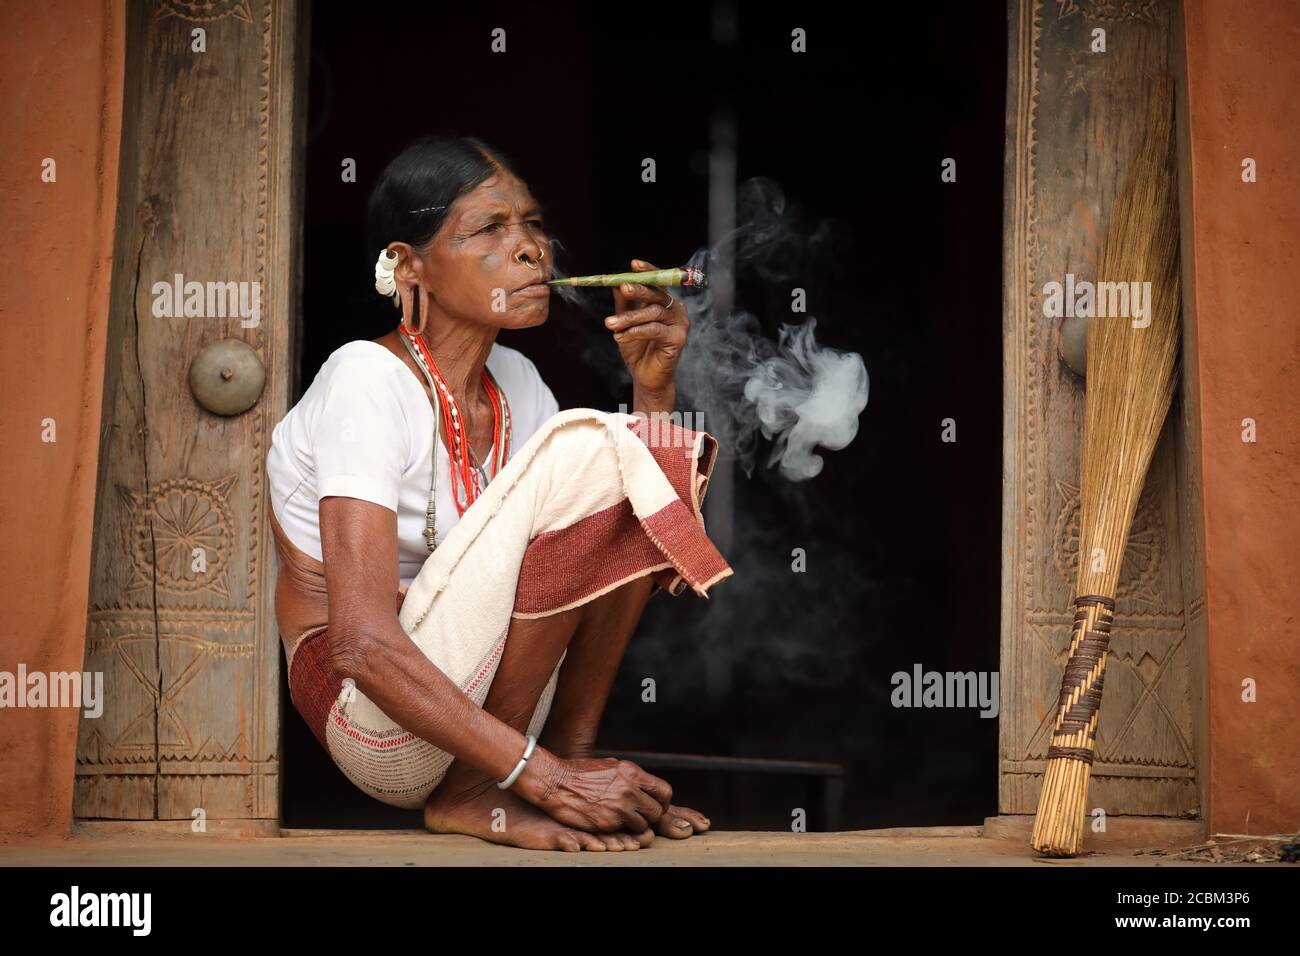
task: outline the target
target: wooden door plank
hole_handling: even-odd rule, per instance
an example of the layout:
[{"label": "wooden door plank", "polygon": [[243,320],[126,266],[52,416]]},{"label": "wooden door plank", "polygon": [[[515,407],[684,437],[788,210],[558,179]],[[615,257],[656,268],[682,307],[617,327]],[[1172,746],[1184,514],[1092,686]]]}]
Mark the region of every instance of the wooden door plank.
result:
[{"label": "wooden door plank", "polygon": [[[131,5],[128,20],[123,149],[96,515],[86,667],[105,672],[104,715],[81,722],[74,812],[82,818],[188,819],[200,808],[210,818],[278,818],[279,642],[274,623],[274,549],[267,523],[264,463],[271,430],[287,409],[295,344],[297,230],[294,166],[300,145],[301,91],[296,76],[303,47],[294,2],[242,0],[205,5],[168,1]],[[257,351],[269,378],[260,402],[243,415],[222,418],[205,411],[189,393],[189,363],[202,346],[226,337],[241,340]],[[160,284],[174,283],[177,273],[187,282],[243,284],[244,304],[259,303],[258,315],[213,315],[213,300],[203,295],[205,316],[167,315]],[[195,50],[195,29],[203,30],[204,51]]]}]

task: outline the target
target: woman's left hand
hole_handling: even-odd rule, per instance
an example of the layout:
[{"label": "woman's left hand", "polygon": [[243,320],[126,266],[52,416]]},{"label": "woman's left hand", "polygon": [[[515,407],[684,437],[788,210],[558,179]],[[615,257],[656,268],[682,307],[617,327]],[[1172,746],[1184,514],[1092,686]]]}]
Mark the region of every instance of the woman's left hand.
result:
[{"label": "woman's left hand", "polygon": [[[690,323],[684,303],[671,294],[669,288],[645,286],[640,284],[625,284],[614,288],[615,315],[605,318],[606,327],[612,331],[621,354],[632,376],[635,388],[650,394],[661,394],[675,390],[675,369],[687,341]],[[642,260],[632,259],[632,271],[653,271],[658,267]]]}]

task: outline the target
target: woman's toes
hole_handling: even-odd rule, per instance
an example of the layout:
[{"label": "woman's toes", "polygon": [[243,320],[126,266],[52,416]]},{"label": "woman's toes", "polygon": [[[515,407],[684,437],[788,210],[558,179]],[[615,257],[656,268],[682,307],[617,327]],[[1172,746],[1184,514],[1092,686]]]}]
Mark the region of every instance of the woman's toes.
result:
[{"label": "woman's toes", "polygon": [[684,838],[692,835],[694,831],[690,822],[683,817],[672,812],[665,812],[656,823],[656,830],[660,835],[674,839]]},{"label": "woman's toes", "polygon": [[678,816],[689,822],[696,833],[701,833],[706,832],[711,828],[711,823],[705,815],[691,808],[674,806],[672,809]]},{"label": "woman's toes", "polygon": [[659,834],[671,838],[681,839],[695,834],[707,832],[710,827],[710,822],[707,817],[697,811],[685,807],[672,806],[662,815],[657,823],[656,829]]},{"label": "woman's toes", "polygon": [[603,847],[610,851],[621,852],[625,848],[623,842],[617,834],[601,834],[600,838],[603,842]]},{"label": "woman's toes", "polygon": [[579,852],[584,848],[581,839],[582,834],[578,831],[562,829],[556,832],[555,837],[555,847],[566,852]]},{"label": "woman's toes", "polygon": [[639,839],[634,835],[627,833],[620,833],[620,838],[623,842],[625,849],[630,850],[639,850],[642,845]]}]

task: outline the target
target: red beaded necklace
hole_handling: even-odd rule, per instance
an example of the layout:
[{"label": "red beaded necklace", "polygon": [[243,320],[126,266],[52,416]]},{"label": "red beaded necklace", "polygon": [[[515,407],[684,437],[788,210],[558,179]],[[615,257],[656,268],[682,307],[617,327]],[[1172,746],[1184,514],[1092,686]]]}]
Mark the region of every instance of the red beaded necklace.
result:
[{"label": "red beaded necklace", "polygon": [[[489,480],[471,461],[472,451],[467,434],[462,426],[458,407],[438,368],[436,363],[422,336],[409,332],[404,324],[399,327],[402,335],[415,349],[413,353],[442,396],[438,404],[442,422],[441,431],[448,446],[451,468],[453,498],[459,515],[463,514],[483,490],[483,482]],[[492,478],[497,475],[507,460],[511,435],[511,421],[508,400],[485,365],[480,379],[493,406],[494,420],[493,433]]]}]

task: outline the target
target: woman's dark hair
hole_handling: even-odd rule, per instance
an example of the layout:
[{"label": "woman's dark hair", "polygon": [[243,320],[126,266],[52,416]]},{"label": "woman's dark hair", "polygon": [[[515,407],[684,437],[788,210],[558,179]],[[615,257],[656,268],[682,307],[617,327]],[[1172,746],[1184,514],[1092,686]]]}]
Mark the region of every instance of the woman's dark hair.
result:
[{"label": "woman's dark hair", "polygon": [[405,242],[418,249],[423,247],[437,234],[453,202],[485,181],[500,168],[518,175],[510,161],[499,152],[476,138],[429,135],[412,142],[385,167],[370,195],[367,213],[367,240],[370,265],[381,249],[395,241]]}]

